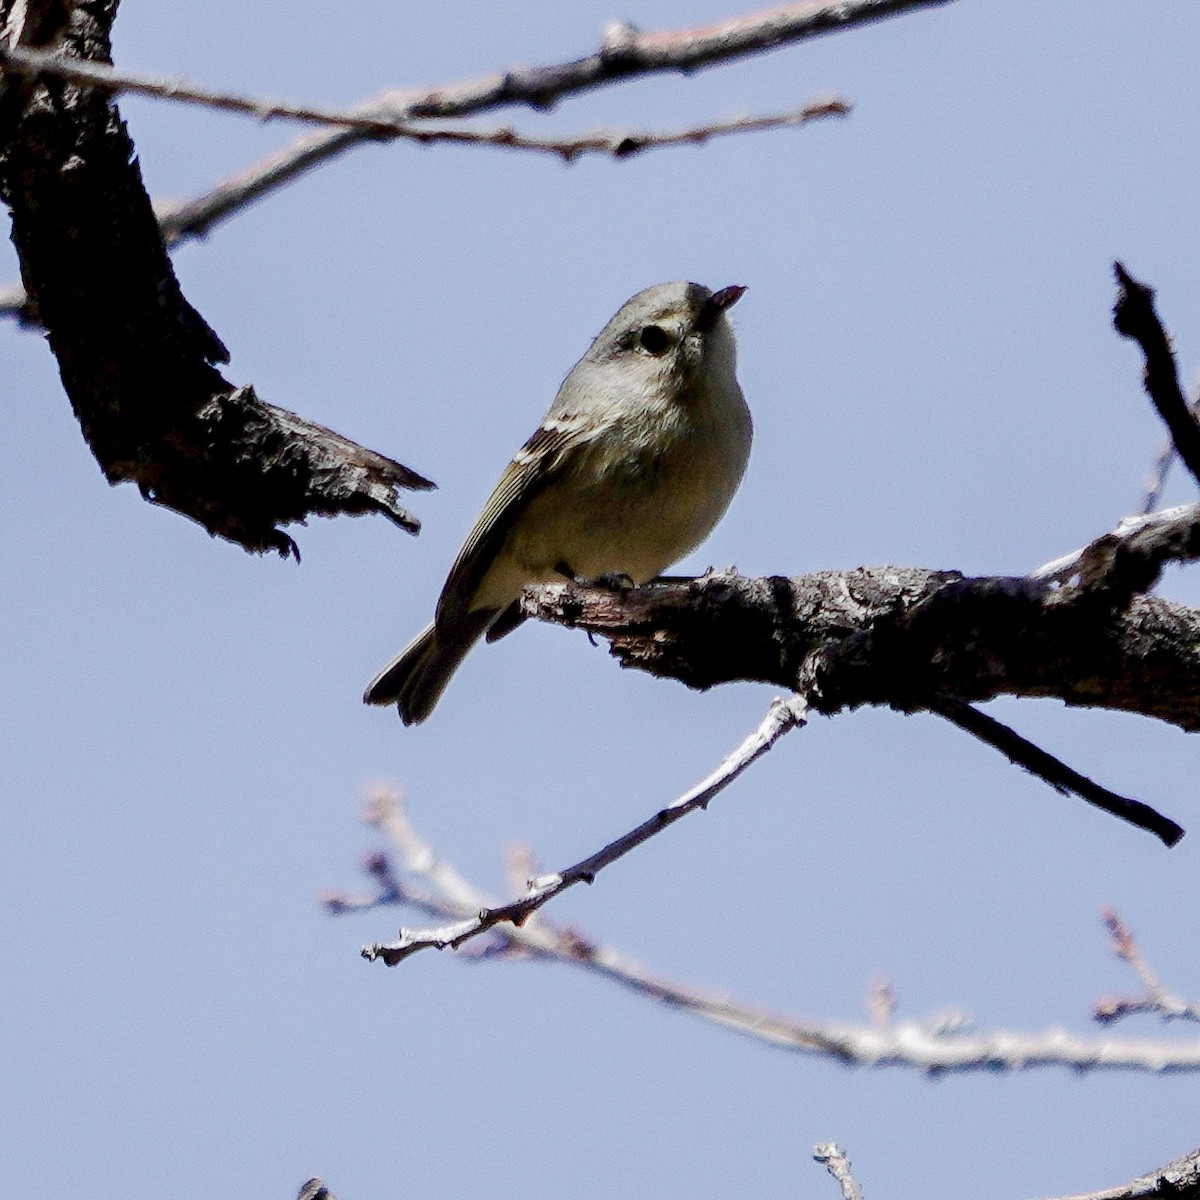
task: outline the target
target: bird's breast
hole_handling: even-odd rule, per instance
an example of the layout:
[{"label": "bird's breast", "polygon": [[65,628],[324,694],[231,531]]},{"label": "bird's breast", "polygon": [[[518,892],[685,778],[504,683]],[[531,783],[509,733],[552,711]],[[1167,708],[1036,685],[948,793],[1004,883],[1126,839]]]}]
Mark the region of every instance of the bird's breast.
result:
[{"label": "bird's breast", "polygon": [[636,582],[648,581],[697,546],[721,517],[742,477],[750,446],[750,420],[739,390],[720,405],[675,406],[666,413],[643,410],[609,427],[573,451],[558,477],[533,499],[510,535],[506,555],[526,581],[555,578],[560,562],[585,579],[613,573],[627,575]]}]

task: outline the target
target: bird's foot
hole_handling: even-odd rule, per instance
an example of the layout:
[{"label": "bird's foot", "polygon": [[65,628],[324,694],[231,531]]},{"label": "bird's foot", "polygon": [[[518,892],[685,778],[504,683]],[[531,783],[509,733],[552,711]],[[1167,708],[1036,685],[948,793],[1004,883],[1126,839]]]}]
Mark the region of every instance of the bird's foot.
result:
[{"label": "bird's foot", "polygon": [[575,585],[581,587],[588,587],[614,591],[627,591],[636,586],[632,578],[623,572],[606,572],[593,578],[587,578],[577,573],[565,563],[558,563],[555,568],[556,572]]}]

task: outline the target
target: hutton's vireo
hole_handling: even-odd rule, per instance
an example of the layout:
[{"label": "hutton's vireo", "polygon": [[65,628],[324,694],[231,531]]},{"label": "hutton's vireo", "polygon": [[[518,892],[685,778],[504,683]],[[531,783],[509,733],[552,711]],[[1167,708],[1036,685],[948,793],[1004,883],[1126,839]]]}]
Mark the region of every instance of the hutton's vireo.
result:
[{"label": "hutton's vireo", "polygon": [[523,621],[517,602],[525,585],[567,577],[585,580],[616,574],[644,583],[697,546],[723,514],[742,477],[751,444],[751,418],[736,378],[734,336],[725,312],[746,289],[732,285],[714,293],[694,282],[669,282],[640,291],[621,307],[567,376],[540,426],[509,463],[453,564],[432,621],[368,686],[363,699],[369,704],[396,704],[406,725],[425,720],[469,648],[485,633],[491,642]]}]

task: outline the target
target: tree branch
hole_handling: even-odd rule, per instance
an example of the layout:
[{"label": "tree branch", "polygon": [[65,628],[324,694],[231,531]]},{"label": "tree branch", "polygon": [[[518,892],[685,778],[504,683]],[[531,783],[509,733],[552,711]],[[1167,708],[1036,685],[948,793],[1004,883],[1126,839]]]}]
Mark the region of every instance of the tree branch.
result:
[{"label": "tree branch", "polygon": [[1200,1200],[1200,1149],[1197,1149],[1124,1185],[1114,1188],[1062,1197],[1057,1200]]},{"label": "tree branch", "polygon": [[[671,131],[633,130],[622,132],[599,130],[586,134],[553,138],[532,137],[509,126],[485,128],[406,124],[392,135],[423,145],[442,143],[483,146],[553,155],[568,163],[587,155],[603,155],[622,160],[652,149],[705,144],[711,139],[730,135],[802,126],[816,120],[849,115],[851,106],[837,97],[818,101],[790,111],[754,117],[740,116]],[[244,207],[350,146],[348,141],[336,138],[307,139],[189,201],[155,203],[155,210],[164,242],[170,249],[183,240],[205,234],[220,222],[238,214]],[[15,317],[28,328],[39,326],[36,309],[19,283],[0,289],[0,317]],[[331,115],[330,124],[339,124]]]},{"label": "tree branch", "polygon": [[[647,999],[672,1006],[770,1046],[861,1067],[903,1067],[934,1075],[980,1071],[998,1073],[1052,1066],[1076,1071],[1125,1070],[1159,1072],[1200,1072],[1200,1042],[1163,1042],[1077,1037],[1056,1029],[1030,1033],[976,1032],[968,1020],[896,1020],[889,989],[886,1005],[872,999],[873,1020],[868,1024],[841,1023],[778,1015],[740,1001],[667,980],[615,949],[571,928],[554,924],[539,911],[520,925],[497,924],[488,931],[489,941],[458,952],[473,958],[525,956],[553,961],[595,973]],[[369,795],[367,819],[387,837],[400,857],[400,870],[394,870],[386,854],[374,854],[366,864],[375,889],[363,895],[326,894],[324,904],[336,916],[394,906],[410,907],[446,925],[472,920],[482,910],[497,911],[492,899],[473,886],[415,832],[394,789],[377,787]]]},{"label": "tree branch", "polygon": [[1116,794],[1076,771],[1007,726],[973,707],[954,700],[931,700],[929,710],[1004,754],[1011,762],[1024,768],[1063,795],[1076,795],[1097,807],[1135,826],[1153,833],[1170,848],[1184,836],[1183,828],[1141,801]]},{"label": "tree branch", "polygon": [[204,88],[181,79],[140,75],[95,63],[63,59],[52,54],[0,45],[0,72],[30,79],[49,77],[64,80],[114,96],[129,93],[226,112],[252,116],[262,122],[279,119],[355,131],[373,140],[409,140],[422,144],[469,144],[549,153],[569,161],[588,152],[624,158],[647,148],[702,143],[715,136],[797,126],[822,117],[847,115],[850,106],[837,98],[817,102],[789,112],[758,117],[738,117],[668,133],[643,132],[609,133],[604,131],[564,138],[539,138],[505,127],[488,129],[450,126],[394,116],[374,105],[337,109],[280,101]]},{"label": "tree branch", "polygon": [[[468,116],[516,103],[542,110],[569,96],[636,77],[669,70],[685,72],[781,47],[822,34],[873,22],[912,9],[939,6],[952,0],[849,0],[839,3],[807,3],[782,5],[705,28],[643,33],[621,24],[611,27],[600,50],[583,59],[511,71],[428,89],[390,89],[354,109],[336,111],[211,91],[176,80],[129,75],[85,63],[76,81],[120,93],[124,85],[164,98],[208,104],[265,118],[273,116],[337,122],[336,127],[302,138],[207,195],[166,210],[162,232],[167,244],[203,233],[241,207],[356,146],[392,137],[414,119]],[[0,70],[69,74],[79,65],[51,55],[18,54],[15,61],[10,48],[8,59],[0,52]],[[15,315],[31,326],[38,323],[36,310],[20,287],[0,290],[0,315]]]},{"label": "tree branch", "polygon": [[1200,555],[1200,505],[1186,505],[1123,518],[1111,532],[1105,533],[1085,547],[1043,565],[1029,575],[1031,580],[1074,585],[1093,594],[1103,593],[1116,598],[1150,590],[1154,587],[1167,563],[1195,561]]},{"label": "tree branch", "polygon": [[71,63],[15,45],[0,49],[0,71],[32,78],[53,75],[114,94],[130,92],[247,114],[263,121],[278,118],[345,126],[370,139],[401,135],[412,120],[463,116],[513,104],[546,110],[560,99],[633,78],[668,72],[689,73],[833,32],[879,21],[911,10],[945,5],[953,0],[803,0],[705,26],[671,31],[645,32],[620,21],[608,26],[600,49],[584,58],[538,67],[521,68],[428,89],[391,90],[372,103],[353,110],[336,110],[215,91],[175,78],[141,76],[87,63]]},{"label": "tree branch", "polygon": [[1114,310],[1114,326],[1121,335],[1136,341],[1142,350],[1145,362],[1144,386],[1157,411],[1167,427],[1176,450],[1195,480],[1200,484],[1200,424],[1194,415],[1181,387],[1170,341],[1155,311],[1153,289],[1136,281],[1118,261],[1114,266],[1119,288]]},{"label": "tree branch", "polygon": [[[135,481],[146,498],[185,514],[210,532],[257,552],[297,553],[295,544],[280,527],[311,516],[381,512],[410,533],[420,525],[398,502],[398,488],[430,488],[432,483],[395,461],[258,399],[250,387],[236,388],[215,367],[229,358],[221,341],[183,296],[165,251],[127,132],[114,107],[97,91],[50,81],[6,81],[0,104],[0,194],[12,210],[13,234],[26,287],[34,301],[85,437],[110,483]],[[77,60],[107,61],[115,0],[48,8],[65,16],[62,27],[35,30],[44,43]],[[0,28],[10,34],[22,5],[0,0]],[[30,39],[35,31],[26,24],[18,33]]]},{"label": "tree branch", "polygon": [[522,925],[530,915],[561,892],[580,882],[592,883],[599,871],[695,810],[702,809],[787,732],[806,723],[806,705],[795,696],[789,701],[774,700],[764,720],[712,773],[646,821],[593,854],[562,871],[530,880],[526,894],[519,899],[497,907],[483,907],[470,917],[434,929],[416,930],[401,929],[396,943],[365,945],[361,954],[370,961],[381,959],[392,967],[423,948],[456,948],[502,923]]},{"label": "tree branch", "polygon": [[907,712],[926,710],[936,698],[975,703],[1004,695],[1057,698],[1070,705],[1140,713],[1192,731],[1200,729],[1200,610],[1159,598],[1136,596],[1121,610],[1081,589],[1056,587],[1043,580],[1014,577],[964,577],[960,573],[888,567],[787,577],[750,578],[719,571],[693,580],[656,582],[622,591],[555,583],[526,590],[521,607],[526,614],[607,637],[620,663],[700,689],[735,680],[766,682],[804,695],[815,710],[828,715],[863,705],[883,705]]}]

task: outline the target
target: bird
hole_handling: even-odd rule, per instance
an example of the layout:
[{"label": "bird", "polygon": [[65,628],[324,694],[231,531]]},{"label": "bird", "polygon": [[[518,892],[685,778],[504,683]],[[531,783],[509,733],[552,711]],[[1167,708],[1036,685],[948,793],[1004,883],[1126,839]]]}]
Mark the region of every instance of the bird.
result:
[{"label": "bird", "polygon": [[726,313],[747,289],[736,284],[713,291],[698,283],[673,280],[644,289],[623,303],[565,378],[539,426],[508,463],[451,567],[431,621],[367,686],[363,699],[368,705],[396,705],[406,726],[427,719],[464,656],[483,635],[492,643],[524,622],[518,601],[525,586],[566,578],[578,582],[618,579],[638,584],[651,580],[702,542],[724,513],[744,474],[752,439],[751,416],[736,377],[735,337]]}]

